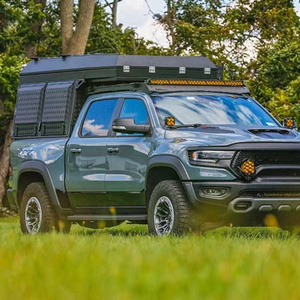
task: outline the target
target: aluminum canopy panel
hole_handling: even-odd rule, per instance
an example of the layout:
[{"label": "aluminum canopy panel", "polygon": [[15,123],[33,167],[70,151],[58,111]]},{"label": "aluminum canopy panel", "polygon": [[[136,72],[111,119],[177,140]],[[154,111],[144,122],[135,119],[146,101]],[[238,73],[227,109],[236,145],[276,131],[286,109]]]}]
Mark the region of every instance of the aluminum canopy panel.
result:
[{"label": "aluminum canopy panel", "polygon": [[151,78],[191,78],[222,79],[222,67],[214,65],[208,58],[200,56],[179,57],[169,56],[151,56],[104,54],[92,54],[94,55],[71,56],[35,59],[28,63],[20,73],[20,83],[31,83],[81,79],[92,80],[106,82],[119,82],[142,81]]}]

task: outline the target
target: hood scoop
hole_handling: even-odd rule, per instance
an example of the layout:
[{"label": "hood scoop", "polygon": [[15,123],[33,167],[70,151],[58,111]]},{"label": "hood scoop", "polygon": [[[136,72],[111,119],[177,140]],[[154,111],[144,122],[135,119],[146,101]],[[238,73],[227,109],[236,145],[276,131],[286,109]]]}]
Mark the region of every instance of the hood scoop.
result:
[{"label": "hood scoop", "polygon": [[255,128],[253,129],[248,129],[249,133],[250,131],[251,133],[264,138],[283,139],[292,139],[296,137],[296,134],[291,130],[286,129],[282,128]]},{"label": "hood scoop", "polygon": [[[220,134],[226,133],[231,134],[235,133],[235,131],[228,129],[222,128],[215,126],[210,126],[202,125],[198,127],[196,127],[197,132],[198,131],[208,133],[215,133]],[[191,128],[184,128],[185,130],[189,130]],[[192,128],[193,130],[195,129],[193,128]]]}]

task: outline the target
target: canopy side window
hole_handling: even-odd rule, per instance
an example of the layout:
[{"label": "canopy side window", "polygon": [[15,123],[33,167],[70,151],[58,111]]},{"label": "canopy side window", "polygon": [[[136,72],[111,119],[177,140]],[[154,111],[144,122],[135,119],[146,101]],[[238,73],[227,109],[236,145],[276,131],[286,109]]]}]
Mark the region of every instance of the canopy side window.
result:
[{"label": "canopy side window", "polygon": [[42,117],[41,136],[61,135],[69,134],[69,126],[71,119],[73,109],[75,93],[75,81],[68,81],[66,82],[53,82],[49,83],[46,89]]},{"label": "canopy side window", "polygon": [[21,85],[18,90],[17,97],[15,113],[14,126],[14,130],[13,134],[15,137],[28,136],[36,136],[38,133],[38,124],[41,117],[42,108],[45,89],[47,83],[38,83],[40,84],[35,84]]}]

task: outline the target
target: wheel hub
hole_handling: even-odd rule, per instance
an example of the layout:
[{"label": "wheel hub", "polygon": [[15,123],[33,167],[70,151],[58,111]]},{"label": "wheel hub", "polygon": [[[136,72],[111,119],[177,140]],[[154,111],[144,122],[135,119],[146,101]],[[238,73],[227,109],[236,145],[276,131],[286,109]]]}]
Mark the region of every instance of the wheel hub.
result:
[{"label": "wheel hub", "polygon": [[173,228],[174,222],[174,210],[173,205],[171,201],[168,197],[164,196],[160,197],[162,198],[159,198],[155,206],[154,211],[154,222],[155,230],[158,235],[166,235],[170,234]]},{"label": "wheel hub", "polygon": [[31,197],[28,201],[25,208],[25,222],[28,233],[33,234],[38,233],[40,229],[42,220],[42,209],[40,203],[36,197]]}]

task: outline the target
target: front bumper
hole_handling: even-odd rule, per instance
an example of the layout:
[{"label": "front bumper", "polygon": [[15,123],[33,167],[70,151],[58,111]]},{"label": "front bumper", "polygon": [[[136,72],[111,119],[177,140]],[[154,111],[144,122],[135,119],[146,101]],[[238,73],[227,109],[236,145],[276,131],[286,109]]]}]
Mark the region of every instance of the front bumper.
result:
[{"label": "front bumper", "polygon": [[[215,207],[216,211],[244,215],[249,213],[258,212],[264,213],[269,212],[299,212],[299,218],[300,216],[300,182],[259,181],[248,182],[234,181],[219,181],[210,182],[204,181],[202,182],[183,182],[184,187],[189,200],[195,207],[208,206]],[[214,197],[212,194],[205,197],[200,192],[200,188],[224,188],[228,191],[223,197]]]}]

